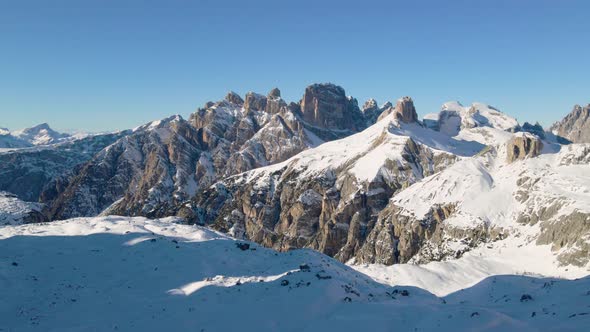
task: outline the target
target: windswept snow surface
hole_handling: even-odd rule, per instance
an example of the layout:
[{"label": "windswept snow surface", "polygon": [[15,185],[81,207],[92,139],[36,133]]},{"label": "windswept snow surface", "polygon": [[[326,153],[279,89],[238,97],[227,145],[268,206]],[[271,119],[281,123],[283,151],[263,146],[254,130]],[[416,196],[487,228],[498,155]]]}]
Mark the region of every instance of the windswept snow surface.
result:
[{"label": "windswept snow surface", "polygon": [[[345,265],[310,249],[278,253],[251,243],[240,248],[235,240],[201,227],[176,224],[174,218],[154,219],[113,217],[74,219],[50,223],[0,227],[0,331],[328,331],[394,331],[434,330],[487,331],[521,330],[583,331],[590,323],[590,279],[570,280],[542,279],[524,276],[499,276],[488,278],[470,288],[439,298],[422,289],[411,287],[393,287],[377,282]],[[397,274],[415,277],[434,288],[439,284],[450,284],[443,278],[438,280],[419,268],[403,266]],[[444,275],[449,280],[461,275],[449,265]],[[458,284],[464,282],[459,278],[451,282]]]}]

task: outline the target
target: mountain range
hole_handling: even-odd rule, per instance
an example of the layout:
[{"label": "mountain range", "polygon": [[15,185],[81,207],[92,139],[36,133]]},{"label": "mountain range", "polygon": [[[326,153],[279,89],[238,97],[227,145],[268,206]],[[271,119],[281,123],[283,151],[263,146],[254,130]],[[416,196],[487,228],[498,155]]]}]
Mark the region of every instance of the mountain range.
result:
[{"label": "mountain range", "polygon": [[[576,106],[565,118],[545,129],[537,123],[523,123],[488,104],[446,102],[438,112],[419,117],[411,96],[380,104],[372,98],[361,105],[340,86],[327,83],[309,85],[298,102],[286,102],[276,87],[265,95],[251,92],[242,97],[231,91],[220,101],[206,103],[187,118],[175,115],[124,131],[87,135],[60,134],[45,124],[18,131],[0,130],[0,251],[12,264],[0,266],[1,298],[12,299],[0,305],[0,312],[13,318],[1,329],[48,330],[121,329],[125,330],[200,327],[206,330],[308,330],[369,328],[384,331],[390,328],[461,329],[581,330],[590,323],[588,279],[590,272],[590,106]],[[104,320],[86,326],[77,319],[89,312],[104,312]],[[286,308],[299,307],[309,320],[300,320]],[[123,283],[111,266],[126,277]],[[220,311],[238,320],[221,318]],[[260,321],[261,311],[271,316]]]},{"label": "mountain range", "polygon": [[[527,225],[540,227],[533,238],[538,244],[551,244],[564,264],[586,265],[588,261],[588,195],[584,195],[590,137],[589,107],[575,106],[573,111],[546,131],[539,125],[524,124],[491,106],[480,103],[464,106],[458,102],[446,102],[439,112],[419,119],[412,99],[407,96],[380,106],[373,98],[360,107],[356,99],[347,96],[344,89],[333,84],[314,84],[307,87],[300,101],[286,103],[277,87],[265,95],[249,92],[244,98],[231,91],[220,101],[207,103],[186,119],[176,115],[126,131],[75,138],[52,130],[45,124],[16,132],[3,132],[4,146],[21,141],[23,149],[10,149],[0,154],[0,189],[36,204],[32,220],[54,220],[102,215],[143,216],[153,218],[179,216],[189,223],[203,225],[283,251],[295,248],[312,248],[345,262],[394,264],[398,263],[435,261],[460,256],[471,249],[524,231]],[[565,224],[576,230],[575,234],[559,231]],[[501,210],[494,204],[501,196]]]}]

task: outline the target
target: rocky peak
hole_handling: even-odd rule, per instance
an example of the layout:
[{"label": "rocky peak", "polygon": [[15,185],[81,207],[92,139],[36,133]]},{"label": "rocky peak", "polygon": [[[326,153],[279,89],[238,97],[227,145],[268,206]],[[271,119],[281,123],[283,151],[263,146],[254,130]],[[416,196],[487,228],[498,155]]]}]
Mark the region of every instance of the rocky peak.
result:
[{"label": "rocky peak", "polygon": [[343,88],[339,86],[329,83],[314,84],[307,87],[301,102],[301,110],[305,121],[313,126],[330,129],[358,131],[364,129],[363,117],[355,99],[347,97]]},{"label": "rocky peak", "polygon": [[279,89],[275,87],[269,92],[267,97],[270,99],[272,98],[273,99],[279,98],[281,97],[281,93]]},{"label": "rocky peak", "polygon": [[394,116],[399,120],[405,123],[413,123],[418,121],[418,117],[411,97],[405,96],[398,100],[395,107],[394,112]]},{"label": "rocky peak", "polygon": [[231,91],[226,95],[225,100],[233,104],[240,105],[244,104],[244,100],[236,93],[232,91]]},{"label": "rocky peak", "polygon": [[363,113],[366,113],[367,111],[371,111],[379,108],[376,100],[372,98],[370,98],[364,103],[362,109]]},{"label": "rocky peak", "polygon": [[244,105],[244,109],[248,111],[262,111],[266,109],[267,102],[267,98],[265,96],[252,92],[248,92],[245,97]]},{"label": "rocky peak", "polygon": [[371,98],[364,103],[362,110],[365,120],[367,127],[377,122],[381,115],[387,110],[391,107],[391,102],[386,102],[383,107],[379,107],[377,102],[375,99]]},{"label": "rocky peak", "polygon": [[545,139],[545,132],[542,126],[537,122],[534,125],[529,123],[530,122],[526,122],[519,128],[517,128],[521,131],[531,133],[541,138],[541,139]]},{"label": "rocky peak", "polygon": [[516,134],[506,143],[507,153],[507,160],[509,163],[513,162],[517,160],[522,160],[528,158],[532,158],[540,155],[543,145],[542,140],[538,137],[532,134],[523,132]]},{"label": "rocky peak", "polygon": [[590,104],[585,107],[579,105],[575,105],[573,110],[563,119],[553,125],[550,129],[552,132],[562,138],[564,138],[571,142],[578,143],[590,143]]}]

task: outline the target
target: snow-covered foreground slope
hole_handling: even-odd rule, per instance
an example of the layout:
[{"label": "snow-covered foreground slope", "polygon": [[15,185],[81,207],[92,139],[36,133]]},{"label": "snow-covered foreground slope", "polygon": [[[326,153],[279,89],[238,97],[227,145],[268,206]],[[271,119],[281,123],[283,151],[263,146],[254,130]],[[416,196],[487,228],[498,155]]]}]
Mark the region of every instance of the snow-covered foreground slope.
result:
[{"label": "snow-covered foreground slope", "polygon": [[572,266],[561,266],[549,245],[537,245],[528,241],[526,237],[510,237],[510,238],[479,247],[465,254],[461,258],[419,265],[415,264],[397,264],[388,266],[380,264],[374,264],[352,265],[355,269],[368,275],[380,282],[391,285],[403,285],[420,287],[438,296],[444,296],[475,285],[488,277],[498,275],[514,275],[544,277],[552,277],[562,279],[571,279],[580,278],[590,275],[590,269]]},{"label": "snow-covered foreground slope", "polygon": [[280,253],[253,244],[239,249],[238,242],[218,233],[200,227],[175,224],[174,219],[150,220],[139,218],[107,217],[88,219],[75,219],[50,223],[0,227],[0,331],[156,331],[167,330],[224,331],[321,331],[464,330],[581,331],[590,324],[590,279],[569,280],[543,279],[521,276],[498,276],[487,279],[468,289],[439,298],[421,289],[410,287],[393,287],[382,284],[322,254],[309,250],[298,250]]}]

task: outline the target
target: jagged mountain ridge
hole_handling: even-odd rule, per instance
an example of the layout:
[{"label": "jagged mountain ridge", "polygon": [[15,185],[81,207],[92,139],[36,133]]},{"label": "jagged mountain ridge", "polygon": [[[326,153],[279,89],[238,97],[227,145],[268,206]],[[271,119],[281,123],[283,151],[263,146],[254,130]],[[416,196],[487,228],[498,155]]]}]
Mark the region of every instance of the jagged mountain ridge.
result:
[{"label": "jagged mountain ridge", "polygon": [[491,132],[496,137],[511,136],[504,126],[499,129],[493,127],[496,114],[491,115],[484,135],[469,128],[461,129],[461,136],[470,135],[482,142],[463,140],[428,128],[418,121],[412,99],[405,96],[374,125],[362,132],[303,152],[285,162],[237,175],[219,183],[198,195],[193,202],[195,221],[204,224],[213,222],[215,227],[238,237],[245,237],[280,250],[302,247],[310,247],[346,262],[360,254],[367,237],[377,221],[380,213],[388,204],[389,199],[413,184],[448,167],[459,160],[473,156],[484,149]]},{"label": "jagged mountain ridge", "polygon": [[584,107],[576,104],[573,109],[565,118],[551,126],[550,131],[555,134],[571,142],[578,143],[590,143],[590,104]]},{"label": "jagged mountain ridge", "polygon": [[[191,222],[210,225],[239,237],[244,237],[280,250],[303,247],[313,248],[344,261],[395,263],[415,260],[424,262],[459,255],[472,247],[510,235],[505,230],[476,224],[474,228],[459,230],[445,227],[444,221],[455,215],[456,203],[430,207],[429,216],[417,218],[399,213],[400,207],[391,205],[391,199],[457,163],[492,155],[503,163],[514,163],[560,152],[552,133],[546,133],[537,125],[524,124],[490,106],[477,102],[467,108],[456,102],[444,103],[441,113],[419,120],[411,98],[403,96],[396,104],[386,103],[380,108],[375,100],[368,100],[360,111],[356,99],[346,96],[343,89],[331,84],[316,84],[307,88],[301,102],[287,104],[275,88],[266,96],[250,92],[243,98],[230,92],[223,101],[208,103],[185,120],[175,116],[139,127],[96,154],[88,161],[78,166],[75,174],[52,186],[51,194],[40,193],[42,200],[48,203],[51,219],[101,214],[140,215],[154,217],[177,215]],[[468,246],[448,245],[462,238],[468,242]],[[573,261],[564,259],[566,265]]]},{"label": "jagged mountain ridge", "polygon": [[325,142],[347,136],[366,127],[367,121],[358,107],[356,100],[345,95],[344,89],[332,84],[315,84],[307,87],[301,102],[288,104],[281,98],[279,89],[274,89],[266,96],[250,92],[243,99],[231,91],[223,101],[209,102],[185,120],[178,116],[145,125],[102,151],[86,164],[52,204],[50,213],[54,219],[93,215],[103,212],[107,214],[138,215],[156,217],[191,212],[183,207],[198,191],[206,188],[220,178],[285,160],[308,148],[317,146]]},{"label": "jagged mountain ridge", "polygon": [[59,191],[64,187],[80,165],[86,162],[102,149],[128,134],[130,130],[113,133],[91,135],[46,146],[31,147],[0,152],[0,189],[16,195],[22,200],[33,202],[51,202]]}]

